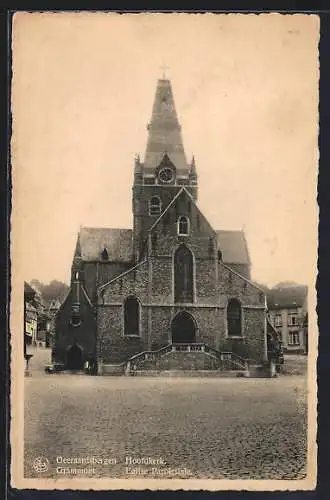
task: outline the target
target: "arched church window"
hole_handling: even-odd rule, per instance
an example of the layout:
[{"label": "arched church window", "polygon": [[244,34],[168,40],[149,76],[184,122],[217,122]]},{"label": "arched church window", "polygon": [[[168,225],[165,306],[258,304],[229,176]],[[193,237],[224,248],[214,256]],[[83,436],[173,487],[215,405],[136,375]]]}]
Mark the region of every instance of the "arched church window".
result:
[{"label": "arched church window", "polygon": [[189,221],[188,217],[184,216],[180,216],[178,220],[178,235],[183,236],[185,236],[189,234]]},{"label": "arched church window", "polygon": [[149,204],[149,215],[153,216],[157,216],[160,215],[161,211],[161,201],[159,197],[158,196],[154,196],[150,199]]},{"label": "arched church window", "polygon": [[230,299],[228,303],[227,310],[227,328],[229,336],[242,336],[242,317],[241,304],[239,300],[235,299]]},{"label": "arched church window", "polygon": [[124,335],[132,336],[140,336],[140,303],[136,297],[127,297],[124,303]]},{"label": "arched church window", "polygon": [[174,257],[174,298],[175,302],[186,302],[193,303],[194,276],[194,269],[193,256],[191,251],[184,245],[181,245],[176,251]]}]

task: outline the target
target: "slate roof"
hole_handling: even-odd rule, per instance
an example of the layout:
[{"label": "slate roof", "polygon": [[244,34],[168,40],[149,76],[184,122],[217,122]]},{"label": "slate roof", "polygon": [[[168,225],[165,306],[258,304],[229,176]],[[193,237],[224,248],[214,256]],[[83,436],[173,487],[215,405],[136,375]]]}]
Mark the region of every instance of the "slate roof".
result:
[{"label": "slate roof", "polygon": [[[133,257],[133,233],[131,229],[115,228],[104,228],[82,227],[79,233],[79,240],[77,246],[82,259],[85,261],[102,261],[101,254],[105,246],[108,253],[108,260],[114,262],[130,262]],[[223,262],[229,264],[250,264],[248,251],[244,233],[243,231],[216,230],[218,246],[222,253]]]},{"label": "slate roof", "polygon": [[24,281],[24,295],[29,297],[34,298],[37,292],[36,291],[34,288],[32,288],[30,284]]},{"label": "slate roof", "polygon": [[144,161],[144,173],[154,173],[154,170],[159,164],[166,153],[175,166],[178,174],[188,176],[189,172],[189,168],[186,160],[181,133],[181,129],[176,112],[172,88],[170,80],[166,79],[158,79],[151,120],[148,126],[149,133]]},{"label": "slate roof", "polygon": [[250,260],[246,241],[244,231],[234,230],[216,230],[217,240],[218,244],[218,248],[222,253],[222,259],[224,263],[231,264],[250,264]]},{"label": "slate roof", "polygon": [[267,298],[268,308],[272,309],[293,308],[299,307],[303,307],[307,297],[308,291],[308,287],[304,285],[298,285],[294,286],[290,286],[277,288],[273,288],[267,292]]},{"label": "slate roof", "polygon": [[128,262],[132,260],[133,249],[132,240],[132,229],[114,228],[105,228],[81,227],[79,234],[79,241],[78,241],[81,258],[86,261],[101,260],[101,254],[105,247],[108,253],[108,261],[124,262]]}]

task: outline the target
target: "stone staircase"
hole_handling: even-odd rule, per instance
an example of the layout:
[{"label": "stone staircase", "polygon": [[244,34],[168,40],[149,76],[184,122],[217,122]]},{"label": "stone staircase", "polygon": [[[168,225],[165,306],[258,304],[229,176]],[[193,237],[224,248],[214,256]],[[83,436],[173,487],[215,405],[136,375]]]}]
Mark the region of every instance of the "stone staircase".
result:
[{"label": "stone staircase", "polygon": [[195,344],[170,344],[158,350],[141,352],[131,357],[126,364],[125,369],[125,374],[131,376],[233,376],[249,376],[249,361],[231,352],[221,352],[216,350],[205,344]]},{"label": "stone staircase", "polygon": [[120,376],[124,375],[129,376],[188,377],[242,377],[265,378],[276,376],[269,363],[257,363],[253,360],[245,359],[231,352],[221,352],[205,344],[170,344],[158,350],[143,351],[133,356],[127,361],[123,363],[114,365],[106,364],[99,366],[99,375]]}]

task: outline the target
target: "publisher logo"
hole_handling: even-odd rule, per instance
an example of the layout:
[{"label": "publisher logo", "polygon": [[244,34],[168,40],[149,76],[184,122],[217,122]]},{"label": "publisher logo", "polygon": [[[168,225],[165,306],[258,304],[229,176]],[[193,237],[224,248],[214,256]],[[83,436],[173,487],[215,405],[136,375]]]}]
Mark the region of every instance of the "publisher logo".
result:
[{"label": "publisher logo", "polygon": [[33,464],[32,464],[35,471],[39,473],[46,472],[48,469],[49,462],[47,458],[43,457],[36,457],[33,462]]}]

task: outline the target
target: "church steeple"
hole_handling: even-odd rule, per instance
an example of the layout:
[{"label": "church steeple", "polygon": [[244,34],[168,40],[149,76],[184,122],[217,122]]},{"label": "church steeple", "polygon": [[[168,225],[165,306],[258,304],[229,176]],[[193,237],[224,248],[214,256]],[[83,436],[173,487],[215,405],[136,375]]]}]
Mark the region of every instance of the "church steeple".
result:
[{"label": "church steeple", "polygon": [[184,185],[194,199],[197,200],[197,178],[195,162],[190,166],[186,160],[181,133],[181,127],[179,123],[174,101],[173,93],[170,81],[164,76],[157,83],[156,92],[153,105],[151,120],[148,126],[148,136],[144,162],[142,163],[138,157],[135,161],[134,172],[134,180],[132,193],[133,223],[133,246],[134,258],[137,263],[145,255],[148,230],[171,202]]},{"label": "church steeple", "polygon": [[170,80],[166,78],[158,79],[152,112],[151,120],[147,128],[149,132],[144,162],[144,174],[152,174],[160,163],[166,153],[173,165],[175,165],[178,176],[189,176],[189,170],[185,155],[181,133],[181,127],[179,123],[175,106],[172,88]]},{"label": "church steeple", "polygon": [[83,274],[82,257],[81,249],[80,236],[80,231],[79,231],[76,244],[73,260],[71,270],[71,283],[73,283],[76,279],[78,274],[79,279],[81,279]]}]

